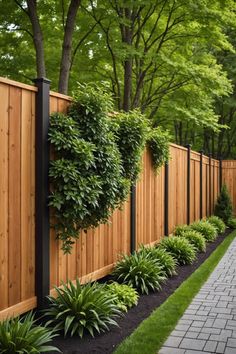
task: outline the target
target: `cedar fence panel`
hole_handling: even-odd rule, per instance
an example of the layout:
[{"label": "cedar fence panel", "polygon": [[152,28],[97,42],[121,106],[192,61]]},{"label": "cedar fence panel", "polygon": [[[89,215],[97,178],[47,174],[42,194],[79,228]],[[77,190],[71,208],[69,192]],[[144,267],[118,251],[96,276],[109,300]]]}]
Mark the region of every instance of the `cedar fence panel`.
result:
[{"label": "cedar fence panel", "polygon": [[223,161],[222,162],[222,182],[226,184],[227,186],[232,199],[234,211],[234,214],[236,214],[236,161],[234,160],[225,160]]},{"label": "cedar fence panel", "polygon": [[35,285],[35,169],[35,95],[38,90],[34,87],[13,82],[7,79],[0,79],[0,152],[0,207],[1,211],[0,216],[0,318],[8,316],[15,313],[28,311],[36,306]]},{"label": "cedar fence panel", "polygon": [[[37,275],[35,271],[35,115],[36,87],[22,84],[6,79],[0,79],[0,166],[0,204],[1,208],[0,221],[0,319],[25,312],[36,307],[37,301],[35,286]],[[171,143],[170,149],[171,157],[167,168],[162,167],[157,175],[153,170],[150,151],[145,150],[142,163],[142,172],[136,187],[136,210],[135,214],[136,232],[136,249],[141,244],[150,245],[161,240],[164,236],[166,225],[170,234],[176,225],[187,223],[189,211],[190,222],[200,218],[201,199],[202,199],[202,216],[210,215],[213,211],[215,201],[219,192],[220,178],[220,162],[202,155],[202,179],[201,175],[201,155],[190,150],[190,166],[188,162],[188,149]],[[53,285],[59,286],[61,281],[74,280],[78,276],[82,282],[98,279],[110,273],[114,264],[122,253],[129,254],[131,245],[131,203],[129,197],[122,209],[114,212],[109,223],[90,230],[86,233],[82,232],[74,247],[71,255],[64,255],[60,249],[60,243],[55,236],[55,231],[51,228],[49,237],[50,245],[50,293],[54,294]],[[222,161],[223,182],[228,185],[236,211],[236,161]],[[70,97],[52,92],[50,92],[50,112],[66,112],[67,108],[71,101]],[[168,194],[168,204],[164,203]],[[188,185],[188,166],[190,172]],[[202,187],[202,198],[199,195]],[[188,198],[188,186],[190,193]]]}]

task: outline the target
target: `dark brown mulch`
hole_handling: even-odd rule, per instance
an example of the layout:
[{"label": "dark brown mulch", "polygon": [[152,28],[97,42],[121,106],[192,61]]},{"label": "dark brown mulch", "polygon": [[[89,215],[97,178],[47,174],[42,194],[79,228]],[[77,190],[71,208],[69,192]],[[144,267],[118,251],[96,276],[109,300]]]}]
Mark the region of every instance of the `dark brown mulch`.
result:
[{"label": "dark brown mulch", "polygon": [[94,353],[98,354],[113,353],[114,349],[128,336],[134,331],[141,322],[151,314],[151,312],[161,305],[182,283],[187,278],[203,263],[216,248],[232,230],[228,229],[226,233],[218,237],[215,242],[207,245],[206,253],[202,253],[198,255],[198,259],[192,265],[182,266],[177,269],[178,274],[168,279],[162,287],[162,291],[153,293],[146,295],[142,295],[139,300],[138,305],[130,310],[123,317],[118,320],[119,327],[112,328],[109,332],[104,333],[94,338],[90,336],[86,336],[82,339],[76,337],[63,339],[65,338],[62,336],[56,337],[53,342],[53,345],[57,346],[64,354],[75,354],[79,353],[88,354]]}]

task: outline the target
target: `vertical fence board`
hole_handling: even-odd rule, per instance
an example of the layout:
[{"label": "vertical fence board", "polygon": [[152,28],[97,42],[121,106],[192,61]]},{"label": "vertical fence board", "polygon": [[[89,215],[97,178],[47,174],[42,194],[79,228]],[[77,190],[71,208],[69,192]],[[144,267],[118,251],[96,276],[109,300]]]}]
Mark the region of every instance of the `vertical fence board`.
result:
[{"label": "vertical fence board", "polygon": [[1,209],[0,218],[0,284],[1,294],[0,299],[0,310],[8,307],[8,243],[8,179],[8,139],[9,121],[8,117],[9,103],[9,87],[6,85],[0,83],[0,95],[1,99],[0,110],[0,152],[1,150],[0,159],[0,211]]},{"label": "vertical fence board", "polygon": [[21,127],[22,125],[21,134],[21,210],[24,211],[21,215],[21,247],[22,251],[21,256],[21,267],[22,271],[21,286],[21,296],[23,301],[34,295],[34,291],[35,285],[34,278],[35,260],[34,256],[35,252],[35,240],[34,235],[32,232],[32,221],[34,218],[34,208],[32,211],[31,196],[34,181],[32,179],[32,170],[35,166],[30,164],[32,164],[33,146],[33,137],[32,132],[33,128],[32,105],[32,101],[31,92],[24,90],[22,92],[22,106]]},{"label": "vertical fence board", "polygon": [[21,166],[21,153],[20,155],[21,147],[21,89],[16,87],[10,87],[9,106],[9,306],[13,306],[21,301],[21,274],[18,272],[21,268],[21,232],[19,220],[21,220]]}]

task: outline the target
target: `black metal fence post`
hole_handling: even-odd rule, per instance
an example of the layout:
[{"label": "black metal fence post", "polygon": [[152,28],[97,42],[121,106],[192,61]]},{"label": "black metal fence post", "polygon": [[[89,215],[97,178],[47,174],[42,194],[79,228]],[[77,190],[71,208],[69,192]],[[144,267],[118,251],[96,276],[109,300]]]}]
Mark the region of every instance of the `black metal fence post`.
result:
[{"label": "black metal fence post", "polygon": [[211,163],[211,159],[212,155],[210,153],[209,156],[209,211],[211,216],[212,210],[212,186],[211,184],[212,180],[211,176],[212,178]]},{"label": "black metal fence post", "polygon": [[190,186],[191,162],[191,146],[189,143],[187,146],[186,144],[187,150],[187,224],[190,224]]},{"label": "black metal fence post", "polygon": [[36,193],[35,210],[36,214],[35,218],[36,248],[36,288],[37,304],[39,309],[45,308],[46,302],[46,296],[49,295],[50,287],[49,281],[50,277],[50,263],[49,265],[50,249],[49,237],[50,233],[49,212],[48,202],[49,186],[48,169],[49,171],[49,147],[48,138],[49,116],[50,83],[50,81],[44,78],[39,78],[34,81],[38,89],[36,96],[36,126],[35,145],[36,167],[35,165],[36,173]]},{"label": "black metal fence post", "polygon": [[130,249],[131,253],[133,253],[135,251],[136,247],[136,187],[137,186],[133,185],[131,187],[131,197],[130,195],[131,201],[131,232]]},{"label": "black metal fence post", "polygon": [[203,151],[200,151],[200,219],[202,219],[203,215],[203,194],[202,196],[203,190]]},{"label": "black metal fence post", "polygon": [[167,162],[165,165],[165,174],[164,191],[164,232],[167,237],[169,233],[169,217],[168,219],[169,213],[169,166]]}]

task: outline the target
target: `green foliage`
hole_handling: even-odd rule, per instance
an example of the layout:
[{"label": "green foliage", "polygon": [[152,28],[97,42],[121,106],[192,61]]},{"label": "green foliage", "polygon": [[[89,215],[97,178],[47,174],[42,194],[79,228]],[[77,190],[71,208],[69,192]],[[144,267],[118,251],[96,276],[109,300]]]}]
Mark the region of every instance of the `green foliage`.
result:
[{"label": "green foliage", "polygon": [[45,311],[45,315],[51,318],[47,323],[51,325],[57,330],[64,331],[64,335],[78,335],[82,338],[85,332],[89,332],[91,336],[94,336],[94,331],[99,333],[109,329],[108,325],[117,325],[115,318],[120,315],[120,311],[115,304],[115,297],[107,293],[106,289],[106,285],[101,285],[97,283],[81,285],[77,278],[75,286],[71,281],[61,287],[61,288],[56,287],[57,297],[55,298],[49,295],[50,307]]},{"label": "green foliage", "polygon": [[195,247],[197,251],[201,252],[205,252],[206,250],[206,243],[205,239],[202,234],[194,230],[189,230],[181,233],[181,237],[182,237],[186,238],[189,242],[190,243]]},{"label": "green foliage", "polygon": [[150,290],[159,290],[161,287],[160,283],[165,280],[162,269],[158,261],[150,258],[144,254],[136,252],[131,255],[124,255],[121,260],[118,261],[113,271],[113,275],[117,281],[126,284],[135,288],[139,292],[148,294]]},{"label": "green foliage", "polygon": [[136,290],[130,286],[125,284],[118,284],[117,282],[113,282],[109,284],[108,283],[106,289],[107,291],[107,295],[110,296],[114,297],[114,301],[116,306],[122,311],[126,312],[132,307],[136,305],[137,305],[139,296]]},{"label": "green foliage", "polygon": [[149,135],[147,143],[151,151],[153,164],[155,169],[157,170],[169,160],[170,156],[169,146],[170,142],[170,136],[168,131],[164,131],[161,127],[157,127],[152,129]]},{"label": "green foliage", "polygon": [[34,318],[34,316],[31,311],[25,316],[21,318],[19,317],[7,319],[1,322],[0,323],[0,354],[28,353],[30,354],[35,353],[50,352],[54,351],[60,352],[56,347],[48,345],[52,340],[55,335],[50,329],[36,325]]},{"label": "green foliage", "polygon": [[183,225],[179,225],[175,227],[174,234],[177,236],[182,236],[182,234],[191,230],[191,229],[190,225],[185,224]]},{"label": "green foliage", "polygon": [[159,263],[165,276],[171,276],[175,274],[176,274],[175,268],[176,268],[177,263],[174,257],[164,249],[159,248],[157,243],[157,247],[146,247],[142,245],[139,251],[139,253],[141,253],[145,255],[145,256],[155,260]]},{"label": "green foliage", "polygon": [[174,236],[170,236],[172,237],[165,237],[161,242],[159,247],[163,248],[173,256],[177,261],[180,265],[188,264],[192,264],[193,262],[196,258],[196,250],[195,248],[186,238]]},{"label": "green foliage", "polygon": [[[130,189],[131,182],[129,178],[134,182],[137,177],[137,167],[144,144],[145,138],[145,123],[142,123],[141,116],[132,113],[131,118],[126,114],[127,121],[131,121],[136,125],[140,125],[136,129],[135,144],[127,141],[132,138],[132,130],[135,130],[131,123],[132,129],[127,131],[126,140],[123,138],[123,153],[124,155],[126,141],[128,146],[129,165],[123,168],[121,155],[118,148],[114,134],[111,128],[111,120],[107,114],[112,107],[112,101],[110,96],[97,87],[86,85],[79,88],[67,116],[62,114],[52,114],[49,132],[49,139],[54,149],[54,159],[51,163],[49,174],[51,181],[52,189],[50,197],[50,204],[53,208],[53,214],[56,220],[55,227],[57,231],[57,237],[63,241],[62,247],[65,253],[70,253],[73,242],[79,236],[79,230],[97,226],[101,223],[107,222],[113,210],[124,202]],[[130,166],[134,166],[135,174],[127,175]],[[130,145],[135,145],[133,152],[130,156]],[[122,117],[120,124],[126,126]]]},{"label": "green foliage", "polygon": [[223,220],[225,223],[227,225],[229,221],[232,217],[233,208],[232,206],[232,202],[227,188],[225,184],[224,184],[218,197],[217,200],[215,207],[214,214]]},{"label": "green foliage", "polygon": [[191,224],[191,229],[192,229],[202,234],[206,241],[207,242],[212,242],[216,239],[217,235],[217,231],[215,227],[207,221],[201,220],[202,221],[197,221]]},{"label": "green foliage", "polygon": [[228,222],[228,226],[233,229],[236,229],[236,218],[230,218]]},{"label": "green foliage", "polygon": [[141,167],[141,160],[147,138],[148,134],[148,122],[143,114],[136,110],[137,111],[131,111],[128,113],[123,112],[116,115],[112,120],[113,127],[117,145],[118,145],[121,156],[124,172],[124,177],[134,182],[135,182],[139,174]]},{"label": "green foliage", "polygon": [[225,232],[226,226],[222,219],[221,219],[217,216],[213,215],[209,217],[208,216],[207,221],[211,224],[216,228],[218,233],[222,233]]}]

